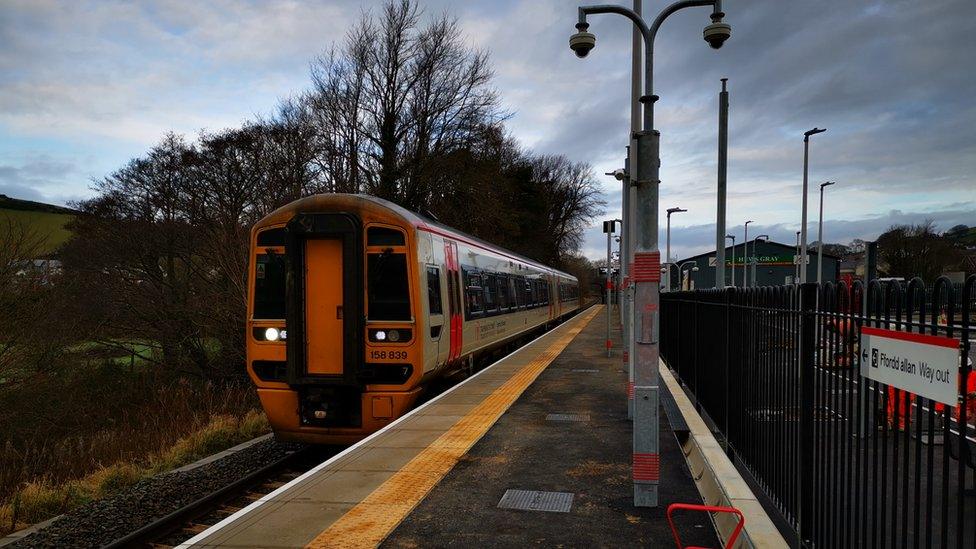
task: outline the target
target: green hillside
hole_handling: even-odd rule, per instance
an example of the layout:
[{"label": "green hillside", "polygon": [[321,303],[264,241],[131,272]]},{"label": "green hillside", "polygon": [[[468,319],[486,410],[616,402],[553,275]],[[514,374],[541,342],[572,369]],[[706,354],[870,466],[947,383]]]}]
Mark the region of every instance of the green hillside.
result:
[{"label": "green hillside", "polygon": [[26,227],[35,232],[44,239],[44,243],[37,254],[46,255],[53,252],[70,238],[71,234],[65,227],[73,218],[76,212],[68,208],[36,202],[11,198],[0,194],[0,231],[9,231],[11,227]]}]

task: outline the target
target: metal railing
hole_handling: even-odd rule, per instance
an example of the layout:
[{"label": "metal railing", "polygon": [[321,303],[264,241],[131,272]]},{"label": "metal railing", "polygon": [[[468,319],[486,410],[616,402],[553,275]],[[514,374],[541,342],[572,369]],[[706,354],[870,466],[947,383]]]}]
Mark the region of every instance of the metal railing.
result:
[{"label": "metal railing", "polygon": [[[976,547],[976,490],[966,488],[976,485],[976,377],[972,369],[976,276],[969,276],[964,286],[954,286],[944,277],[928,288],[918,278],[906,284],[872,281],[868,286],[835,284],[701,290],[662,294],[661,354],[722,440],[738,468],[746,473],[793,531],[796,545],[810,547]],[[959,392],[957,406],[948,406],[861,376],[860,330],[866,326],[959,339]]]}]

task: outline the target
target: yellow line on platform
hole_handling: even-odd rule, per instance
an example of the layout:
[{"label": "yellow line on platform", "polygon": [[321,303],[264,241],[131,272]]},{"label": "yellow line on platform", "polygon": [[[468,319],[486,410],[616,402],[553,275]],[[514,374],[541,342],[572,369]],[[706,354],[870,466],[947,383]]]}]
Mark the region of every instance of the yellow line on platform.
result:
[{"label": "yellow line on platform", "polygon": [[472,446],[489,430],[505,411],[601,310],[602,305],[582,314],[575,325],[526,365],[396,473],[309,543],[306,547],[310,549],[341,547],[374,547],[379,545],[426,496]]}]

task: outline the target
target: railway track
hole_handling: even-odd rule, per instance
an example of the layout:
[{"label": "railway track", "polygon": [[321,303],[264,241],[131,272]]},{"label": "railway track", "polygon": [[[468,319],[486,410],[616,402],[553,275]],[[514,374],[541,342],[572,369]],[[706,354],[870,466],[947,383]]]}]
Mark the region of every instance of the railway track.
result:
[{"label": "railway track", "polygon": [[280,459],[256,470],[221,488],[145,525],[137,530],[104,546],[107,549],[142,547],[161,549],[175,547],[223,519],[292,480],[340,450],[334,447],[304,447],[288,454]]}]

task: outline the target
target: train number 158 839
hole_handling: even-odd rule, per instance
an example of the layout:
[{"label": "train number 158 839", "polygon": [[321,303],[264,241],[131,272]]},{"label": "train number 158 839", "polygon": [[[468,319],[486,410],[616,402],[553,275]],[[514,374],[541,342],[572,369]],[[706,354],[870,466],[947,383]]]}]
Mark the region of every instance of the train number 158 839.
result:
[{"label": "train number 158 839", "polygon": [[405,351],[397,350],[370,350],[370,359],[387,360],[406,360],[409,354]]}]

